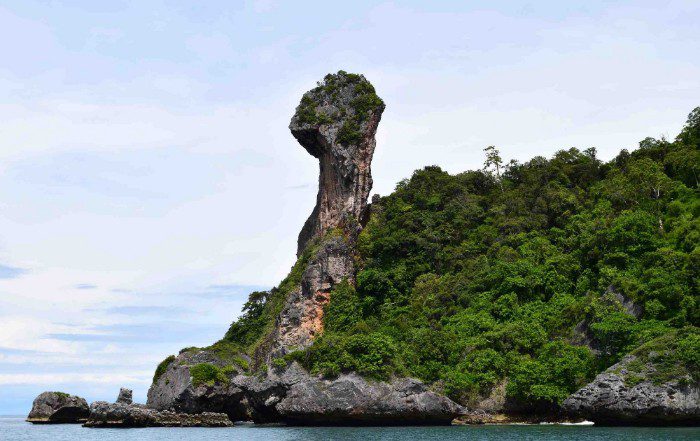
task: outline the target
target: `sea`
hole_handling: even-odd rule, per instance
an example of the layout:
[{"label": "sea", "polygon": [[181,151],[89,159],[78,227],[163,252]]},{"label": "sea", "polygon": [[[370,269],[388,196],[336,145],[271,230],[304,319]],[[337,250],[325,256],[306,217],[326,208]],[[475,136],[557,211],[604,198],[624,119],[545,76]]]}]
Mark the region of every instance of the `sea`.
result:
[{"label": "sea", "polygon": [[407,440],[411,441],[458,440],[490,441],[494,440],[601,441],[615,440],[634,441],[676,440],[691,441],[700,441],[700,427],[672,428],[654,428],[604,427],[573,425],[517,425],[418,427],[303,427],[263,426],[244,424],[229,428],[154,428],[132,429],[96,429],[84,428],[79,425],[34,425],[25,422],[22,416],[0,416],[0,440],[25,441],[73,441],[77,440],[100,441],[142,440],[153,441],[216,441],[220,440],[235,441],[334,441],[390,441]]}]

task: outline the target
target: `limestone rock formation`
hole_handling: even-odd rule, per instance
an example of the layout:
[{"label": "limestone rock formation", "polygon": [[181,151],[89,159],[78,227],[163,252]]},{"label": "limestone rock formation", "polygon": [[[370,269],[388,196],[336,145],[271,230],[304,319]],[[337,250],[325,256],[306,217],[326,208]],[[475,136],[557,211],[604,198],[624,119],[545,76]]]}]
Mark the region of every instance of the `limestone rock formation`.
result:
[{"label": "limestone rock formation", "polygon": [[385,104],[376,94],[374,88],[363,76],[340,71],[336,75],[328,74],[319,85],[304,95],[292,119],[289,127],[293,135],[310,154],[320,160],[319,188],[316,206],[299,235],[297,255],[301,254],[309,241],[344,223],[358,222],[364,213],[372,183],[370,166],[376,144],[375,135]]},{"label": "limestone rock formation", "polygon": [[130,389],[124,388],[120,388],[120,389],[116,402],[119,403],[128,404],[132,404],[133,400],[133,391]]},{"label": "limestone rock formation", "polygon": [[289,128],[296,139],[310,154],[319,159],[320,167],[317,203],[299,235],[297,252],[299,256],[315,243],[321,241],[311,254],[310,261],[304,272],[301,284],[288,296],[273,333],[268,336],[265,344],[260,347],[255,358],[269,363],[271,359],[297,349],[307,348],[322,330],[324,306],[328,303],[333,286],[344,279],[354,283],[354,241],[361,228],[362,219],[367,209],[367,199],[372,186],[371,162],[376,144],[375,135],[385,105],[376,94],[373,86],[362,76],[341,71],[336,74],[328,74],[319,85],[304,95],[291,120]]},{"label": "limestone rock formation", "polygon": [[670,425],[681,424],[700,425],[700,384],[687,377],[677,377],[661,382],[650,380],[656,369],[652,364],[642,363],[636,355],[628,355],[621,361],[600,374],[590,383],[566,399],[563,404],[563,409],[567,414],[593,421],[597,424],[612,425]]},{"label": "limestone rock formation", "polygon": [[234,425],[226,414],[205,412],[197,414],[178,413],[169,411],[160,411],[148,408],[139,404],[113,403],[100,401],[92,403],[90,407],[90,416],[83,426],[95,428],[107,428],[118,427],[123,428],[146,427],[230,427]]},{"label": "limestone rock formation", "polygon": [[[231,420],[253,420],[258,423],[281,422],[297,425],[347,424],[351,425],[376,424],[448,424],[456,417],[464,412],[463,408],[450,400],[429,390],[423,383],[414,379],[398,379],[391,382],[369,381],[355,374],[342,375],[334,379],[325,379],[311,375],[295,362],[284,368],[270,368],[264,378],[233,373],[223,382],[194,386],[187,372],[191,366],[185,363],[193,358],[182,357],[171,364],[149,393],[148,407],[158,409],[192,413],[211,412],[226,412]],[[165,383],[174,386],[169,393],[163,393]]]},{"label": "limestone rock formation", "polygon": [[264,345],[260,347],[261,354],[257,354],[257,358],[264,358],[268,364],[272,360],[294,350],[309,347],[313,342],[314,338],[323,331],[323,316],[324,308],[330,300],[330,294],[333,287],[344,279],[354,281],[355,270],[353,249],[349,237],[339,234],[324,237],[307,264],[303,274],[300,286],[290,293],[279,316],[273,333],[268,337],[269,345]]},{"label": "limestone rock formation", "polygon": [[[245,354],[224,354],[214,347],[188,350],[160,365],[148,394],[148,408],[189,413],[224,412],[234,421],[251,419],[257,422],[285,422],[293,424],[447,424],[465,410],[449,399],[428,390],[423,383],[412,379],[399,379],[389,382],[368,381],[355,374],[345,374],[333,379],[326,379],[310,374],[295,362],[283,368],[278,366],[286,353],[309,347],[323,330],[323,314],[334,287],[344,280],[355,283],[356,241],[367,210],[367,200],[372,184],[370,166],[376,143],[374,137],[385,105],[364,76],[341,72],[326,76],[318,86],[304,95],[290,123],[290,131],[303,147],[320,162],[319,189],[316,206],[299,235],[297,264],[290,275],[270,297],[280,294],[274,301],[274,321],[266,332],[256,340],[251,360],[254,377],[230,364]],[[194,381],[193,374],[203,364],[209,365],[208,371],[217,373],[208,381]]]},{"label": "limestone rock formation", "polygon": [[85,399],[80,397],[71,395],[61,392],[43,392],[34,399],[32,408],[27,418],[28,422],[38,424],[83,423],[89,414],[89,408]]},{"label": "limestone rock formation", "polygon": [[465,411],[460,406],[448,399],[432,392],[420,381],[408,378],[398,379],[391,382],[371,382],[352,372],[334,379],[311,378],[290,384],[285,394],[274,407],[283,421],[289,424],[304,425],[335,424],[380,425],[399,425],[450,424],[453,419]]},{"label": "limestone rock formation", "polygon": [[[246,420],[252,420],[243,391],[234,382],[217,382],[194,384],[190,369],[194,366],[201,364],[208,364],[222,368],[230,364],[210,350],[188,350],[182,352],[167,365],[163,373],[155,379],[148,392],[147,399],[147,407],[155,409],[186,413],[217,412],[228,414],[233,421]],[[231,373],[235,375],[242,374],[242,369]]]}]

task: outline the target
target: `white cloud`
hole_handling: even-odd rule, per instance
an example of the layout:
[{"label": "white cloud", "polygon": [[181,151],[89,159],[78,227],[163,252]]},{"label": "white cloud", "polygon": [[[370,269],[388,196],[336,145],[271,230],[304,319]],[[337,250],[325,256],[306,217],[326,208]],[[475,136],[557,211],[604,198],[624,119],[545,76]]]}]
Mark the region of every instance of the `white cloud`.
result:
[{"label": "white cloud", "polygon": [[124,384],[141,386],[150,384],[153,372],[140,371],[142,372],[131,372],[127,374],[122,373],[76,374],[0,374],[0,385],[20,385],[24,384],[49,386],[70,383],[104,384],[115,385]]}]

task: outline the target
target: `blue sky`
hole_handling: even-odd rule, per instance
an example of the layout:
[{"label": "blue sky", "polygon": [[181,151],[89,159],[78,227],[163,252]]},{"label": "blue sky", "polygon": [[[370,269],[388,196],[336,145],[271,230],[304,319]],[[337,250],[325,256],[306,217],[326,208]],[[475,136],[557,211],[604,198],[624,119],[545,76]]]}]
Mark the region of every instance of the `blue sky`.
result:
[{"label": "blue sky", "polygon": [[387,194],[416,168],[435,163],[453,172],[481,167],[484,146],[496,144],[506,159],[550,155],[560,148],[595,146],[605,160],[647,136],[675,136],[690,111],[700,104],[700,4],[695,1],[380,2],[234,1],[183,2],[167,1],[21,1],[0,3],[0,223],[0,414],[26,413],[34,396],[44,390],[63,390],[93,399],[114,399],[120,386],[133,387],[136,399],[143,401],[154,367],[161,359],[185,346],[206,345],[221,337],[251,290],[276,284],[293,264],[296,236],[315,201],[317,164],[290,136],[286,125],[301,95],[326,73],[342,69],[366,74],[388,105],[380,126],[373,170],[376,193]]}]

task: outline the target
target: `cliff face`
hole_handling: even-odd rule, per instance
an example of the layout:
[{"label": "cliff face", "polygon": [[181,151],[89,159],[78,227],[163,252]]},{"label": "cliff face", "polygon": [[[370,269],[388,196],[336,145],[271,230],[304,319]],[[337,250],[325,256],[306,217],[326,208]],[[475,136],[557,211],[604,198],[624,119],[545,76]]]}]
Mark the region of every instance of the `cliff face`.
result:
[{"label": "cliff face", "polygon": [[320,169],[317,203],[299,235],[297,252],[300,256],[308,247],[315,245],[299,286],[289,295],[278,318],[274,332],[267,338],[268,344],[261,346],[256,360],[262,355],[267,361],[293,350],[308,347],[323,328],[323,309],[330,299],[330,292],[335,285],[345,279],[353,283],[355,274],[354,257],[354,241],[361,228],[361,221],[367,209],[367,199],[372,186],[371,162],[376,144],[375,135],[385,105],[376,94],[373,86],[362,76],[341,71],[335,75],[330,74],[315,88],[304,94],[289,126],[293,135],[310,154],[319,159]]},{"label": "cliff face", "polygon": [[371,163],[376,144],[375,134],[385,106],[382,100],[377,96],[373,87],[363,76],[341,72],[334,75],[330,74],[315,88],[304,94],[289,125],[293,135],[308,152],[319,160],[320,167],[317,203],[299,235],[297,255],[301,253],[310,241],[339,226],[350,227],[357,224],[365,212],[368,197],[372,186]]},{"label": "cliff face", "polygon": [[330,300],[331,291],[335,285],[345,279],[352,281],[354,279],[355,269],[352,246],[349,238],[342,234],[324,238],[315,250],[302,276],[301,284],[287,298],[283,308],[277,319],[274,331],[268,338],[269,344],[259,347],[259,353],[255,355],[256,360],[264,359],[268,363],[274,358],[282,356],[291,351],[308,347],[313,343],[314,338],[323,331],[323,318],[324,308]]}]

